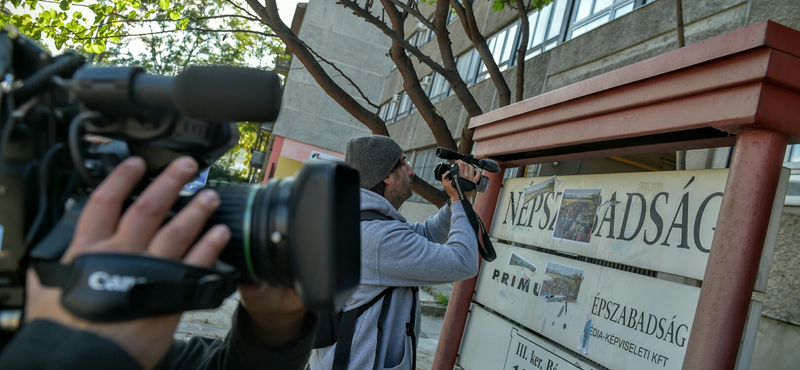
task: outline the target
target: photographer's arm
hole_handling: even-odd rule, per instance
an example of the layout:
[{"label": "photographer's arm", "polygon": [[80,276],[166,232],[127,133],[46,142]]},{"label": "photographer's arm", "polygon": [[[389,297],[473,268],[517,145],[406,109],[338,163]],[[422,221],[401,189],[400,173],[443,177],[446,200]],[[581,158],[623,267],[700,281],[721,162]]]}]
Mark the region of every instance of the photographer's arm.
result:
[{"label": "photographer's arm", "polygon": [[[455,202],[459,202],[460,198],[456,189],[452,187],[450,180],[444,180],[443,185],[449,198],[448,204],[442,207],[437,214],[430,217],[425,221],[420,223],[410,224],[414,232],[423,236],[429,240],[438,243],[444,243],[448,240],[451,223],[451,209],[450,205]],[[481,176],[481,172],[472,166],[459,160],[455,162],[459,167],[459,175],[463,178],[474,183],[480,180]],[[473,190],[465,192],[466,200],[471,201],[474,197],[477,191]],[[444,176],[448,176],[449,170]]]},{"label": "photographer's arm", "polygon": [[[189,342],[177,341],[157,369],[161,370],[188,369],[194,370],[217,369],[300,370],[305,369],[313,343],[314,335],[315,315],[304,313],[299,320],[299,336],[282,343],[275,342],[275,338],[288,338],[283,334],[292,332],[292,330],[285,331],[281,329],[273,333],[278,334],[265,341],[260,341],[253,332],[257,325],[241,305],[234,315],[232,328],[225,341],[194,336]],[[294,322],[293,318],[274,315],[274,322]],[[275,343],[270,346],[264,343]]]},{"label": "photographer's arm", "polygon": [[[195,198],[164,226],[163,222],[182,186],[193,178],[198,165],[188,157],[176,160],[152,183],[122,215],[123,203],[145,172],[144,161],[133,157],[119,165],[92,194],[80,217],[74,237],[62,261],[67,263],[82,253],[105,252],[142,253],[153,257],[181,260],[185,263],[200,266],[210,266],[228,242],[230,232],[225,226],[216,226],[194,243],[208,218],[219,204],[219,197],[212,191],[205,191]],[[0,368],[57,368],[130,369],[141,368],[152,369],[166,354],[173,342],[173,333],[180,318],[178,314],[111,323],[94,323],[77,318],[64,309],[60,302],[61,290],[41,286],[36,275],[29,271],[26,318],[30,322],[4,350],[0,362]],[[260,314],[271,314],[286,326],[265,327],[269,335],[251,341],[246,338],[248,330],[239,330],[245,344],[291,344],[311,340],[297,337],[297,321],[281,315],[280,304],[269,310],[256,312]],[[310,350],[299,344],[295,358],[307,357]],[[237,321],[242,323],[241,316],[251,317],[240,310]],[[272,358],[278,362],[288,360],[285,356]],[[300,333],[308,333],[300,322]],[[269,337],[275,339],[274,343],[262,340]],[[231,336],[235,342],[237,334],[235,329]],[[251,325],[236,325],[245,329]],[[214,355],[210,351],[203,355]],[[262,316],[257,322],[265,321]],[[243,353],[235,352],[236,357]]]}]

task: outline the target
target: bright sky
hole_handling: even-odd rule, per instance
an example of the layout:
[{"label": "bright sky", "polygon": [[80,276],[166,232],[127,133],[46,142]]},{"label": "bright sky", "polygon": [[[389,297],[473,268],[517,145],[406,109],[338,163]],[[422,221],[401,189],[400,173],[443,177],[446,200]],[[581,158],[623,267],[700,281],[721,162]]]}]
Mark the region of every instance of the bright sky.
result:
[{"label": "bright sky", "polygon": [[[308,2],[308,0],[304,0],[300,1],[296,0],[276,0],[279,13],[281,19],[287,26],[291,26],[291,23],[294,13],[297,4],[301,2]],[[97,2],[94,0],[89,0],[78,4],[74,4],[68,12],[71,18],[73,13],[77,11],[80,12],[89,19],[94,19],[94,13],[84,6]],[[51,0],[41,0],[38,4],[37,8],[42,7],[45,9],[49,9],[53,8],[58,10],[59,2]],[[56,49],[52,41],[48,40],[43,40],[45,44],[49,47],[51,51],[56,54],[60,53]],[[23,13],[33,13],[26,9]],[[37,13],[41,10],[37,10]]]}]

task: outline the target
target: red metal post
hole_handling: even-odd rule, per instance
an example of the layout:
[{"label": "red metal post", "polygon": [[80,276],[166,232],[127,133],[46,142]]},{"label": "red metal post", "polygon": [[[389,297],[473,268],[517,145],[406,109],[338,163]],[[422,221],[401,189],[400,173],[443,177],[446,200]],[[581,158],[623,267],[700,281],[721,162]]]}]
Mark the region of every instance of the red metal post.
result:
[{"label": "red metal post", "polygon": [[[477,275],[473,278],[455,283],[452,290],[445,316],[431,370],[453,370],[462,338],[470,305],[477,281]],[[501,165],[499,173],[495,174],[488,173],[489,185],[485,192],[478,195],[475,205],[475,211],[483,222],[486,229],[490,229],[506,166]]]},{"label": "red metal post", "polygon": [[770,217],[788,139],[787,135],[779,132],[756,129],[745,129],[739,131],[713,241],[683,365],[684,370],[730,369],[734,368]]}]

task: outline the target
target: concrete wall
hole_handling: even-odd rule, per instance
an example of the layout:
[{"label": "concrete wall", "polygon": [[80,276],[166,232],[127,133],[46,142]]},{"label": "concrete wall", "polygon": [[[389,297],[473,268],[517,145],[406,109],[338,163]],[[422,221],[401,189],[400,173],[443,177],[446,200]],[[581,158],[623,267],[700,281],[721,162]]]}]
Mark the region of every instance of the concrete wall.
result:
[{"label": "concrete wall", "polygon": [[[326,0],[310,0],[299,37],[317,53],[333,63],[355,82],[372,103],[378,104],[386,80],[391,68],[391,61],[384,56],[389,51],[390,40],[370,25],[356,17],[342,6]],[[274,129],[274,134],[327,149],[343,153],[348,139],[355,137],[369,135],[370,131],[350,115],[322,90],[300,61],[294,57],[286,82],[281,112]],[[370,107],[353,86],[345,82],[343,77],[329,65],[322,63],[323,67],[345,90],[365,107]]]}]

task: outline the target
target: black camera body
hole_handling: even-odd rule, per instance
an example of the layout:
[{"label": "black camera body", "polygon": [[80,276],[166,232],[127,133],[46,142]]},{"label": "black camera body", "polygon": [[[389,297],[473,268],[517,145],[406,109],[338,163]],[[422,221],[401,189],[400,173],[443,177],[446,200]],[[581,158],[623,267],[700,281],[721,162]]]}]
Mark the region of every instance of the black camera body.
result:
[{"label": "black camera body", "polygon": [[[443,181],[443,179],[450,179],[453,187],[456,187],[455,183],[452,183],[452,178],[459,175],[459,168],[457,164],[450,164],[441,162],[443,163],[438,163],[434,170],[434,178],[438,181]],[[464,179],[459,176],[458,181],[460,188],[464,191],[471,191],[476,189],[477,185],[469,180]],[[444,174],[450,171],[447,175]]]},{"label": "black camera body", "polygon": [[[478,168],[484,170],[497,174],[500,170],[498,163],[488,159],[476,159],[474,156],[461,154],[438,146],[435,150],[435,155],[440,158],[450,160],[461,160]],[[484,192],[488,186],[488,177],[482,176],[477,184],[470,182],[459,177],[459,184],[463,191],[470,191],[476,188],[478,192]],[[434,176],[437,181],[442,181],[445,172],[450,171],[450,176],[454,175],[458,175],[458,166],[454,164],[438,163],[434,171]],[[455,188],[455,183],[452,184]]]},{"label": "black camera body", "polygon": [[[237,121],[274,121],[280,108],[281,84],[275,72],[233,67],[193,67],[175,77],[153,76],[133,67],[93,67],[75,53],[52,57],[32,41],[13,31],[1,30],[0,41],[0,95],[0,249],[0,319],[10,312],[20,312],[24,302],[25,272],[32,261],[56,263],[70,242],[81,206],[96,185],[118,164],[131,154],[143,157],[149,170],[136,191],[140,191],[174,159],[188,154],[203,168],[209,166],[238,142]],[[323,162],[303,166],[294,178],[274,179],[265,184],[216,187],[222,203],[207,225],[225,223],[232,231],[232,240],[219,259],[235,268],[237,274],[223,274],[295,289],[309,310],[334,310],[340,308],[358,286],[360,270],[359,184],[357,171],[343,164]],[[102,292],[74,305],[92,307],[88,312],[72,312],[84,318],[109,321],[126,318],[114,315],[114,305],[125,301],[124,292]],[[102,258],[83,265],[106,264],[105,268],[135,269],[138,264]],[[181,274],[163,274],[164,284],[181,283]],[[222,296],[188,308],[203,308],[223,300]],[[189,201],[185,197],[175,205],[175,212]],[[75,276],[90,276],[91,271],[75,271]],[[188,307],[160,307],[177,312]],[[143,312],[139,316],[155,315],[165,312]],[[215,294],[231,294],[228,288]],[[101,310],[106,316],[92,316]],[[92,141],[102,136],[102,144]],[[148,289],[129,289],[142,292]]]}]

